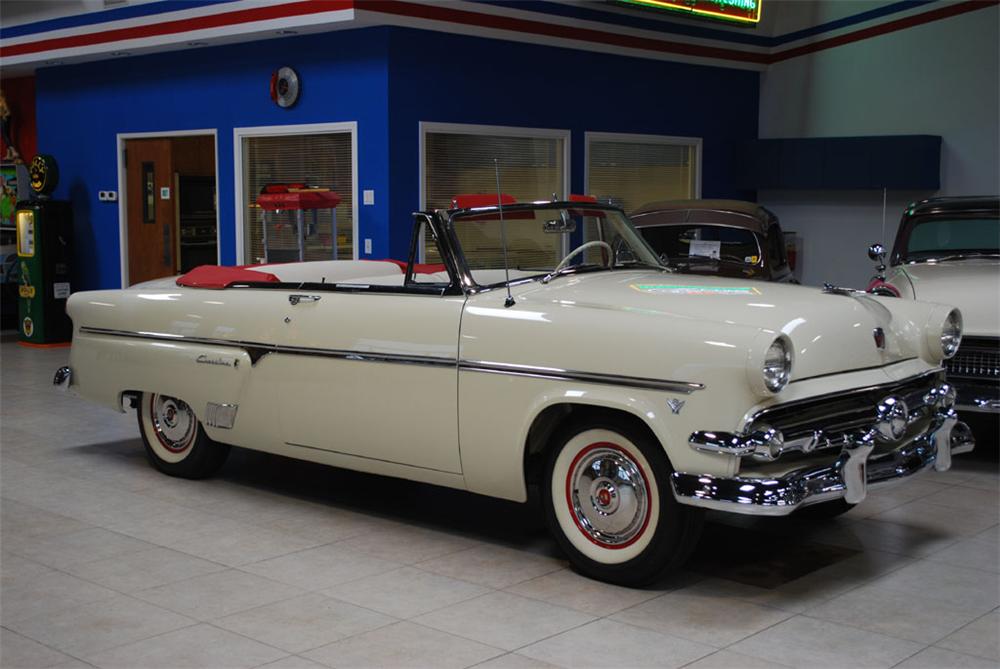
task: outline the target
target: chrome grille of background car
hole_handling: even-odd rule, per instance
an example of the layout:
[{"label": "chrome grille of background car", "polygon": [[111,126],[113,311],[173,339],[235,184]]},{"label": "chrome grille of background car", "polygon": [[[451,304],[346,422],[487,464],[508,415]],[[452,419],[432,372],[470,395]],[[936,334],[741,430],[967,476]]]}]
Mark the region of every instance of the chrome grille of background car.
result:
[{"label": "chrome grille of background car", "polygon": [[1000,380],[1000,338],[982,337],[964,337],[959,349],[955,356],[946,362],[946,370],[949,378],[966,378],[988,380]]},{"label": "chrome grille of background car", "polygon": [[[779,462],[790,463],[819,458],[829,459],[833,453],[839,453],[843,445],[843,436],[870,428],[876,419],[876,404],[885,397],[896,395],[904,399],[910,411],[910,422],[906,433],[900,443],[910,440],[925,430],[934,413],[934,409],[924,406],[923,396],[940,381],[937,374],[931,374],[900,383],[883,385],[772,407],[757,414],[747,429],[752,430],[764,425],[781,430],[786,443],[812,435],[817,430],[822,430],[823,438],[811,454],[793,452],[780,456]],[[898,443],[880,444],[875,447],[874,455],[897,448]],[[745,459],[742,470],[753,470],[759,466]]]}]

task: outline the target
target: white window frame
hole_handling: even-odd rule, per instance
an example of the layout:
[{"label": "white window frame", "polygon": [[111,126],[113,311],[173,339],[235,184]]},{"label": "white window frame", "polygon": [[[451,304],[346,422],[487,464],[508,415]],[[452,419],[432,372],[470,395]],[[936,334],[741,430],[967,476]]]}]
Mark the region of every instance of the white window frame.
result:
[{"label": "white window frame", "polygon": [[[426,197],[426,134],[431,133],[475,135],[485,135],[526,138],[563,139],[563,159],[564,169],[561,198],[567,199],[571,191],[571,131],[567,129],[534,128],[517,126],[504,126],[450,123],[420,121],[418,125],[419,139],[419,211],[425,211],[427,206]],[[421,236],[419,252],[420,262],[425,261],[425,240]],[[503,183],[503,165],[500,164],[500,185],[502,191]]]},{"label": "white window frame", "polygon": [[680,145],[694,147],[695,159],[696,164],[694,178],[694,198],[699,200],[702,196],[701,188],[702,180],[702,138],[645,134],[598,132],[585,132],[584,181],[585,190],[590,191],[589,177],[591,141],[609,141],[623,143],[646,144]]},{"label": "white window frame", "polygon": [[134,139],[150,139],[195,136],[211,136],[214,148],[214,164],[216,188],[215,219],[216,227],[217,264],[221,262],[220,227],[220,216],[218,191],[219,177],[219,153],[217,128],[204,129],[121,133],[116,133],[118,195],[120,275],[120,288],[127,288],[129,283],[128,231],[127,218],[127,169],[125,163],[125,155],[126,141]]},{"label": "white window frame", "polygon": [[352,259],[358,260],[358,230],[359,226],[357,121],[330,123],[241,127],[233,128],[234,171],[235,181],[236,258],[238,265],[247,264],[245,256],[245,226],[243,205],[246,200],[243,166],[243,139],[247,137],[335,134],[349,132],[351,136],[352,172]]}]

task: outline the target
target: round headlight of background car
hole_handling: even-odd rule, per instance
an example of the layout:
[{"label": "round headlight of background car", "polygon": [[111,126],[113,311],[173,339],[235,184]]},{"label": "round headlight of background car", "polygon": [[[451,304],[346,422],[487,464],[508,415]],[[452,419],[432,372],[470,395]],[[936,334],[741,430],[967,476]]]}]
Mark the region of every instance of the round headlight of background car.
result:
[{"label": "round headlight of background car", "polygon": [[945,358],[952,358],[958,350],[962,339],[962,318],[960,313],[957,309],[953,309],[949,313],[945,321],[941,336],[941,348]]},{"label": "round headlight of background car", "polygon": [[791,370],[791,351],[789,346],[782,337],[775,339],[766,352],[762,369],[764,385],[772,393],[780,392],[789,381]]},{"label": "round headlight of background car", "polygon": [[936,363],[954,356],[957,352],[961,343],[963,322],[961,313],[958,309],[944,305],[935,305],[930,314],[925,326],[925,342],[930,355],[930,361]]}]

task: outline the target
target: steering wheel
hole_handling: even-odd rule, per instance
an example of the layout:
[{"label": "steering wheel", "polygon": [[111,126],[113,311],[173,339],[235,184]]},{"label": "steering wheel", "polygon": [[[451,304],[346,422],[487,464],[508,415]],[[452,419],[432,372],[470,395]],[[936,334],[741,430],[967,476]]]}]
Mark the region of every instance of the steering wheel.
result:
[{"label": "steering wheel", "polygon": [[614,254],[612,247],[606,242],[598,240],[594,240],[583,244],[574,249],[562,259],[551,274],[557,274],[567,265],[572,258],[589,248],[601,246],[607,249],[608,253],[605,265],[609,268],[612,266]]}]

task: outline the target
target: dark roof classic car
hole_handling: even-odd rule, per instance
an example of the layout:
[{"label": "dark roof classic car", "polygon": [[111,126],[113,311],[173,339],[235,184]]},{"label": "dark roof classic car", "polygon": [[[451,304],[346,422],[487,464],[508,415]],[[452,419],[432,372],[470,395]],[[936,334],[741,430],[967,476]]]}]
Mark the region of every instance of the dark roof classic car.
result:
[{"label": "dark roof classic car", "polygon": [[748,278],[772,281],[794,282],[786,252],[783,234],[775,214],[759,204],[738,200],[711,199],[661,201],[645,204],[630,214],[633,223],[663,260],[684,273]]},{"label": "dark roof classic car", "polygon": [[931,218],[952,219],[960,219],[997,218],[1000,213],[1000,196],[963,196],[961,197],[942,197],[927,199],[911,204],[904,212],[892,251],[891,261],[893,265],[912,261],[908,252],[908,244],[910,236],[918,220]]},{"label": "dark roof classic car", "polygon": [[948,381],[958,390],[958,406],[960,410],[1000,414],[1000,283],[996,280],[1000,273],[1000,196],[942,197],[911,203],[903,212],[891,254],[887,260],[882,243],[871,244],[868,257],[877,262],[876,273],[868,287],[868,292],[878,295],[955,305],[961,310],[965,334],[956,355],[945,363]]}]

